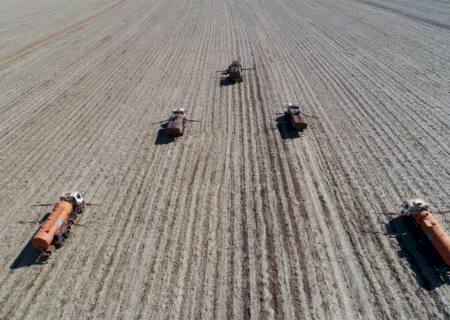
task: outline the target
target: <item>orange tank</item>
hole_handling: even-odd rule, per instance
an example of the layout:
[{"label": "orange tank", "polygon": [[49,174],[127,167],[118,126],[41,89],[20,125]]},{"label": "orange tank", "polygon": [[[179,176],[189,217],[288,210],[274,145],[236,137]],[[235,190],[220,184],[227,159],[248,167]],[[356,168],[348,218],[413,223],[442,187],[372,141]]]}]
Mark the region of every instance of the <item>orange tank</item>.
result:
[{"label": "orange tank", "polygon": [[185,120],[183,116],[179,115],[174,115],[173,118],[169,119],[169,121],[166,128],[166,133],[169,135],[177,137],[183,135],[183,133],[185,125]]},{"label": "orange tank", "polygon": [[68,220],[73,210],[73,205],[69,202],[65,201],[61,201],[57,204],[56,204],[52,212],[34,236],[31,241],[32,246],[36,249],[40,251],[47,251],[52,244],[55,237],[65,226],[67,228]]},{"label": "orange tank", "polygon": [[294,128],[299,131],[305,130],[307,128],[308,124],[305,117],[302,114],[298,113],[293,114],[291,113],[290,115],[291,119],[291,123]]},{"label": "orange tank", "polygon": [[233,61],[231,65],[229,67],[227,71],[229,80],[232,82],[236,82],[238,83],[243,81],[243,79],[241,75],[242,69],[242,67],[239,62],[235,61]]},{"label": "orange tank", "polygon": [[296,130],[297,131],[301,131],[305,130],[308,126],[307,120],[299,106],[291,105],[293,104],[288,104],[285,111],[285,116],[292,126],[292,128]]},{"label": "orange tank", "polygon": [[414,213],[415,220],[439,254],[446,264],[450,266],[450,236],[446,232],[444,228],[439,224],[430,212],[424,210],[420,212],[415,214]]}]

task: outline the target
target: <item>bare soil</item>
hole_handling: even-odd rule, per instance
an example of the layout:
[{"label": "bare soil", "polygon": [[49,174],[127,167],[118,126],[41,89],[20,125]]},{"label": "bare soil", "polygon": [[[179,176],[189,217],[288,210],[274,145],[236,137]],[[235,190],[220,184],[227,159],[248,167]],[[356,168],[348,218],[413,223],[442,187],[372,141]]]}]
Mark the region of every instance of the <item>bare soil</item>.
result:
[{"label": "bare soil", "polygon": [[[0,0],[0,182],[0,319],[450,319],[450,285],[447,272],[408,218],[383,213],[399,211],[403,199],[417,196],[427,199],[435,210],[450,208],[450,5],[447,1],[263,0],[135,0],[58,1]],[[52,208],[28,208],[35,203],[54,201],[66,189],[84,190],[88,201],[101,205],[85,212],[65,245],[44,265],[35,265],[29,241],[39,226],[32,221]],[[305,134],[292,134],[276,121],[285,102],[303,102],[308,113],[316,115]],[[165,119],[175,107],[187,107],[189,117],[202,123],[188,123],[186,135],[174,142],[159,133],[160,126],[150,124]],[[224,69],[235,59],[255,71],[245,71],[243,83],[228,86],[217,71]],[[442,224],[449,230],[449,216],[438,216]]]}]

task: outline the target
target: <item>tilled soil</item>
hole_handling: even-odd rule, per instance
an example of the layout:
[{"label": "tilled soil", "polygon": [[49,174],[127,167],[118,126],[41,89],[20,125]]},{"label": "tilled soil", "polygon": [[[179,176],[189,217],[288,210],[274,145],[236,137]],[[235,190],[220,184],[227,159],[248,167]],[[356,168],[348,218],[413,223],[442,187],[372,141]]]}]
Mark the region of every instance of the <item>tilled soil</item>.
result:
[{"label": "tilled soil", "polygon": [[[133,319],[450,319],[448,273],[408,218],[385,213],[399,211],[402,199],[419,196],[427,199],[435,210],[450,208],[450,54],[450,4],[444,1],[264,0],[174,0],[59,1],[1,0],[0,23],[0,218],[0,319]],[[54,201],[66,189],[84,190],[88,201],[101,205],[85,211],[64,247],[56,251],[46,265],[36,265],[29,241],[38,227],[34,221],[52,208],[28,208],[35,203]],[[298,136],[276,121],[288,101],[304,103],[307,112],[320,117],[311,119],[307,132]],[[172,142],[159,132],[157,121],[166,119],[175,107],[187,107],[189,117],[202,123],[188,123],[186,135]],[[235,58],[254,70],[245,72],[243,84],[228,85],[217,71],[225,69]],[[449,230],[449,216],[438,216],[442,224]]]}]

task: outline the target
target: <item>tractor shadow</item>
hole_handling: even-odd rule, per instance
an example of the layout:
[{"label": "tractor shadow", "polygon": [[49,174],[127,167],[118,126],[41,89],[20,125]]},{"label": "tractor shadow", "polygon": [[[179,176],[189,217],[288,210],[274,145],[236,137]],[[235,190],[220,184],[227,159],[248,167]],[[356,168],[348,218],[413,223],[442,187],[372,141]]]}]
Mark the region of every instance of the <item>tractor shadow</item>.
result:
[{"label": "tractor shadow", "polygon": [[25,247],[24,247],[20,253],[12,263],[10,266],[10,269],[13,270],[19,269],[25,267],[29,267],[33,265],[36,265],[43,264],[39,262],[39,252],[35,249],[33,248],[31,244],[31,240],[29,240]]},{"label": "tractor shadow", "polygon": [[236,83],[232,81],[227,77],[225,78],[220,79],[220,87],[224,87],[236,84]]},{"label": "tractor shadow", "polygon": [[154,144],[157,145],[162,145],[171,143],[175,141],[175,137],[171,136],[166,133],[166,130],[167,124],[163,124],[159,130],[156,137]]},{"label": "tractor shadow", "polygon": [[[11,264],[10,267],[11,270],[19,269],[23,267],[29,267],[33,265],[39,265],[44,263],[39,262],[39,253],[36,249],[32,247],[31,240],[40,228],[37,228],[35,232],[16,258]],[[39,226],[47,219],[51,212],[47,212],[40,220],[36,221],[19,221],[18,223],[25,225],[26,224],[34,224],[38,223]]]},{"label": "tractor shadow", "polygon": [[227,77],[225,78],[221,78],[220,81],[220,87],[223,87],[232,85],[236,85],[242,82],[243,82],[243,80],[239,80],[233,81],[229,79],[231,78]]},{"label": "tractor shadow", "polygon": [[299,132],[293,128],[292,124],[288,121],[287,121],[285,116],[283,115],[276,119],[277,123],[277,127],[279,131],[280,135],[283,140],[296,139],[301,137],[301,132]]},{"label": "tractor shadow", "polygon": [[[416,224],[413,216],[399,216],[389,221],[386,225],[386,232],[391,237],[395,237],[400,247],[398,253],[400,257],[405,259],[414,273],[417,282],[424,290],[431,291],[438,287],[446,284],[450,284],[449,273],[449,269],[433,247],[431,243]],[[408,231],[401,232],[402,226]]]}]

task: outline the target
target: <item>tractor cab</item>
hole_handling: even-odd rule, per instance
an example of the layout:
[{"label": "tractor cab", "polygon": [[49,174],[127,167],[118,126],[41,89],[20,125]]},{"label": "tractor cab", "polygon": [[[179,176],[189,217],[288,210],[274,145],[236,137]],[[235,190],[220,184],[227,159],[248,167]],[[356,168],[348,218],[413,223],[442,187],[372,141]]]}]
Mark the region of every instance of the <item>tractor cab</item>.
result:
[{"label": "tractor cab", "polygon": [[79,191],[66,191],[68,192],[64,192],[59,198],[60,201],[65,201],[69,202],[75,207],[81,206],[84,205],[85,202],[83,193]]},{"label": "tractor cab", "polygon": [[297,105],[291,104],[293,103],[288,103],[285,107],[285,113],[296,114],[302,114],[303,112],[303,107]]},{"label": "tractor cab", "polygon": [[184,108],[180,108],[173,110],[173,115],[179,115],[183,116],[185,113],[185,112]]},{"label": "tractor cab", "polygon": [[180,120],[185,117],[185,112],[184,108],[179,108],[172,111],[172,115],[169,118],[169,122],[173,121],[177,119],[181,119]]},{"label": "tractor cab", "polygon": [[428,203],[421,199],[411,199],[403,202],[401,212],[404,213],[409,214],[418,213],[424,210],[426,210],[426,211],[430,210],[430,207]]}]

